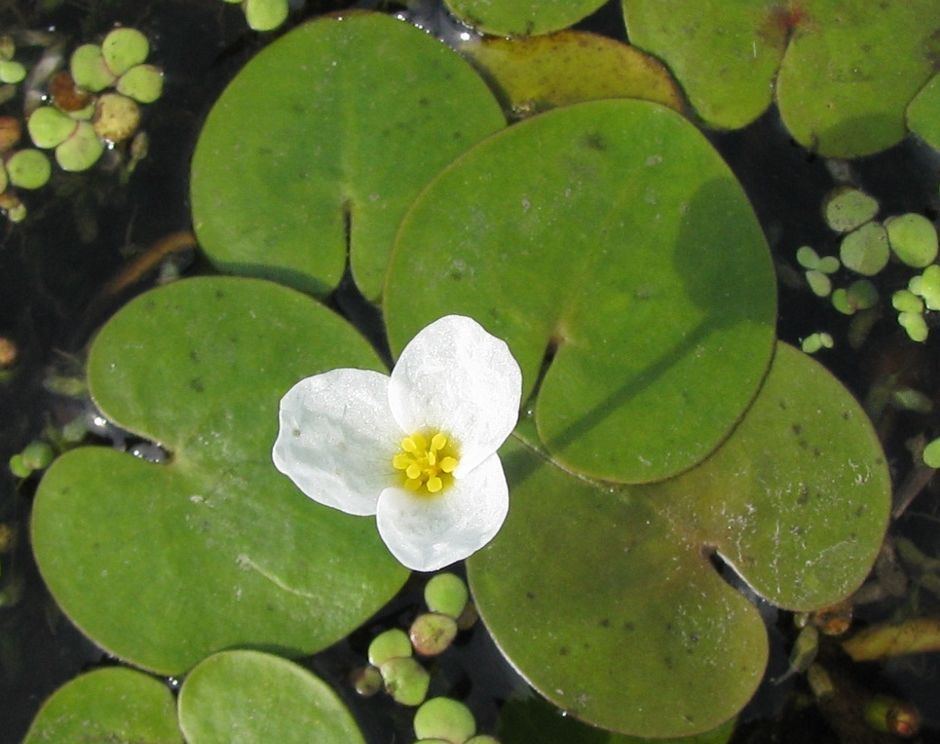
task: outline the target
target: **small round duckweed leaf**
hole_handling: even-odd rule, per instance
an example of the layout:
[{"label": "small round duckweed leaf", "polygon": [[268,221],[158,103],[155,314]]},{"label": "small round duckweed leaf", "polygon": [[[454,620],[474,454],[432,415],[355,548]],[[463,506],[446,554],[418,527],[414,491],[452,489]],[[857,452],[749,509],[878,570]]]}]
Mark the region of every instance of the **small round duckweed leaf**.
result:
[{"label": "small round duckweed leaf", "polygon": [[92,92],[98,92],[112,85],[116,79],[116,75],[108,66],[100,46],[93,44],[84,44],[75,49],[70,59],[70,70],[76,85]]},{"label": "small round duckweed leaf", "polygon": [[516,117],[523,117],[555,107],[590,100],[619,97],[634,98],[653,101],[681,111],[682,101],[678,87],[666,68],[655,58],[635,48],[604,36],[580,31],[562,31],[546,36],[511,38],[489,37],[472,39],[461,44],[459,48],[494,86],[506,110]]},{"label": "small round duckweed leaf", "polygon": [[438,739],[458,744],[462,744],[476,733],[476,723],[472,712],[463,704],[456,700],[444,697],[436,697],[424,702],[415,714],[413,727],[418,739]]},{"label": "small round duckweed leaf", "polygon": [[400,629],[394,628],[385,631],[374,638],[368,647],[368,657],[371,665],[380,666],[390,659],[397,658],[409,658],[412,654],[412,646],[407,634]]},{"label": "small round duckweed leaf", "polygon": [[255,31],[269,31],[277,28],[286,20],[289,10],[288,0],[245,0],[243,7],[247,24]]},{"label": "small round duckweed leaf", "polygon": [[179,721],[188,744],[250,744],[257,742],[340,744],[364,744],[364,739],[352,716],[335,692],[324,682],[306,669],[279,657],[255,651],[240,650],[219,653],[202,661],[187,676],[179,694]]},{"label": "small round duckweed leaf", "polygon": [[805,610],[833,604],[854,590],[868,573],[880,546],[888,518],[890,481],[878,440],[858,403],[825,369],[792,347],[779,344],[773,365],[757,398],[727,441],[706,461],[676,478],[649,485],[614,486],[570,475],[533,448],[528,420],[501,451],[513,493],[513,507],[500,535],[467,562],[470,584],[481,617],[511,664],[552,704],[593,725],[636,736],[657,737],[684,736],[710,730],[736,713],[747,701],[762,678],[767,650],[765,627],[755,607],[720,578],[709,560],[712,552],[739,571],[746,582],[767,599],[785,608]]},{"label": "small round duckweed leaf", "polygon": [[924,309],[923,299],[910,290],[903,289],[895,292],[892,296],[892,306],[897,310],[901,312],[922,313]]},{"label": "small round duckweed leaf", "polygon": [[144,62],[149,54],[149,41],[143,33],[133,28],[124,27],[115,29],[108,33],[102,42],[101,49],[104,60],[112,74],[118,78],[133,67]]},{"label": "small round duckweed leaf", "polygon": [[665,61],[682,86],[694,109],[710,126],[718,128],[739,128],[756,119],[770,104],[773,92],[772,82],[785,49],[787,30],[781,19],[781,10],[769,2],[728,3],[724,0],[622,0],[628,35],[632,43]]},{"label": "small round duckweed leaf", "polygon": [[19,188],[28,189],[35,189],[40,188],[48,182],[51,174],[51,165],[45,154],[35,149],[27,148],[14,153],[6,163],[6,170],[10,183]]},{"label": "small round duckweed leaf", "polygon": [[15,61],[0,59],[0,83],[9,84],[16,84],[25,79],[27,72],[26,68],[20,63]]},{"label": "small round duckweed leaf", "polygon": [[878,202],[868,194],[860,190],[849,187],[839,187],[828,193],[823,204],[823,212],[826,223],[832,230],[842,233],[852,231],[875,217],[879,208]]},{"label": "small round duckweed leaf", "polygon": [[936,259],[938,252],[938,239],[937,232],[932,222],[922,215],[915,213],[909,213],[888,218],[884,224],[891,249],[904,264],[916,268],[923,268],[929,266]]},{"label": "small round duckweed leaf", "polygon": [[152,65],[141,64],[130,69],[117,81],[116,88],[118,92],[141,103],[151,103],[155,101],[162,95],[163,85],[163,71]]},{"label": "small round duckweed leaf", "polygon": [[182,744],[173,697],[165,683],[140,672],[120,667],[113,667],[96,670],[77,677],[60,688],[45,702],[31,725],[23,744],[61,744],[65,742],[107,742],[117,744],[136,744],[141,741],[150,744]]},{"label": "small round duckweed leaf", "polygon": [[867,276],[873,276],[879,273],[887,265],[890,255],[887,232],[882,224],[875,222],[868,222],[844,237],[840,245],[840,258],[845,267],[857,273]]},{"label": "small round duckweed leaf", "polygon": [[314,652],[344,636],[385,603],[407,576],[382,545],[372,522],[317,505],[275,470],[270,451],[276,436],[278,400],[299,378],[337,367],[380,368],[374,353],[350,326],[307,297],[265,281],[227,278],[200,278],[180,281],[138,297],[111,319],[95,339],[87,366],[91,394],[103,412],[128,430],[160,443],[170,454],[168,463],[154,464],[108,448],[79,448],[59,458],[45,475],[37,493],[32,526],[34,551],[45,582],[69,618],[102,648],[141,667],[176,675],[216,650],[247,644],[291,656]]},{"label": "small round duckweed leaf", "polygon": [[[726,435],[753,396],[769,362],[774,334],[775,282],[765,241],[745,196],[724,163],[694,127],[672,110],[640,100],[605,100],[578,104],[537,115],[489,138],[458,159],[427,188],[404,219],[389,268],[384,309],[391,345],[396,354],[424,325],[451,312],[470,316],[508,343],[523,372],[523,401],[529,397],[546,365],[535,405],[540,437],[566,467],[609,480],[640,482],[665,478],[702,460]],[[448,249],[442,254],[440,235],[448,235]]]},{"label": "small round duckweed leaf", "polygon": [[940,310],[940,265],[932,264],[925,269],[922,274],[911,278],[909,282],[909,290],[922,298],[927,308],[931,310]]},{"label": "small round duckweed leaf", "polygon": [[397,703],[408,706],[416,706],[421,704],[425,699],[430,683],[430,674],[415,658],[399,657],[390,659],[380,666],[380,671],[385,684],[386,690]]},{"label": "small round duckweed leaf", "polygon": [[905,112],[910,101],[934,73],[940,18],[935,0],[910,0],[882,3],[875,14],[869,0],[801,0],[798,11],[791,10],[792,33],[776,81],[777,99],[782,119],[794,138],[802,145],[829,157],[856,157],[880,151],[900,141],[906,135]]},{"label": "small round duckweed leaf", "polygon": [[27,129],[34,144],[38,147],[46,149],[56,147],[67,139],[76,129],[77,123],[65,114],[52,106],[41,106],[31,114],[27,123]]},{"label": "small round duckweed leaf", "polygon": [[210,260],[225,271],[266,277],[323,296],[339,284],[349,252],[353,277],[367,299],[378,299],[391,246],[401,216],[427,181],[464,149],[505,124],[498,103],[469,64],[441,43],[413,26],[381,14],[357,13],[343,18],[325,17],[296,28],[264,49],[242,69],[211,110],[193,156],[191,187],[195,230]]},{"label": "small round duckweed leaf", "polygon": [[936,150],[940,150],[940,73],[933,76],[930,80],[913,99],[907,109],[907,122],[909,129],[918,135]]},{"label": "small round duckweed leaf", "polygon": [[807,282],[813,293],[820,297],[826,297],[832,292],[832,283],[828,276],[820,271],[816,270],[810,270],[805,273]]},{"label": "small round duckweed leaf", "polygon": [[432,577],[428,582],[424,591],[425,602],[431,611],[440,613],[456,619],[462,614],[469,597],[468,590],[463,580],[455,574],[449,573],[441,573]]},{"label": "small round duckweed leaf", "polygon": [[926,341],[929,331],[926,321],[921,313],[903,311],[898,314],[898,323],[903,327],[910,338],[914,341],[920,343]]},{"label": "small round duckweed leaf", "polygon": [[530,36],[564,29],[585,18],[603,5],[606,0],[503,0],[499,3],[488,0],[445,0],[448,9],[463,22],[479,31],[496,36]]},{"label": "small round duckweed leaf", "polygon": [[936,438],[927,444],[923,451],[923,457],[924,463],[930,467],[940,469],[940,438]]},{"label": "small round duckweed leaf", "polygon": [[60,144],[55,149],[56,160],[61,168],[66,171],[79,172],[91,168],[101,156],[104,150],[104,144],[97,134],[92,124],[86,121],[79,121],[70,135]]}]

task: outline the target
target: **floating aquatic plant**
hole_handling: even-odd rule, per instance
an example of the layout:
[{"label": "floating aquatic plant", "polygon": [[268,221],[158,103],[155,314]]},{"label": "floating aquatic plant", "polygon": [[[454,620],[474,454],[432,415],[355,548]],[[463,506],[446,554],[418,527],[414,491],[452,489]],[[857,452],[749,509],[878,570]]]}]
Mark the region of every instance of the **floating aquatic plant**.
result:
[{"label": "floating aquatic plant", "polygon": [[[314,421],[308,446],[339,453],[332,483],[318,472],[311,495],[350,503],[346,479],[372,480],[356,511],[376,510],[389,481],[415,512],[456,491],[473,450],[438,417],[397,420],[391,386],[412,364],[409,342],[436,319],[457,314],[474,318],[506,343],[521,367],[526,412],[512,433],[520,399],[493,408],[505,431],[487,447],[513,489],[508,518],[493,541],[467,559],[470,585],[483,622],[513,666],[554,705],[609,731],[662,738],[710,731],[732,717],[749,699],[764,673],[768,637],[755,607],[719,577],[712,561],[724,561],[766,600],[789,609],[811,610],[838,601],[859,585],[874,560],[887,518],[889,481],[883,455],[864,414],[843,387],[806,355],[775,341],[775,280],[765,239],[743,191],[717,153],[686,118],[653,102],[606,100],[563,106],[505,129],[497,101],[465,62],[425,34],[381,15],[323,18],[285,35],[248,64],[212,109],[193,158],[194,222],[213,262],[222,269],[276,279],[321,297],[333,292],[347,266],[368,301],[381,304],[391,353],[400,357],[392,375],[354,329],[315,300],[265,280],[214,276],[181,281],[137,297],[106,324],[92,345],[87,369],[92,397],[108,417],[169,453],[160,465],[105,448],[82,447],[64,454],[46,471],[35,500],[32,542],[40,570],[62,610],[94,641],[121,659],[164,674],[190,671],[181,696],[180,719],[202,690],[231,686],[262,669],[292,672],[291,662],[212,654],[236,646],[266,647],[292,657],[325,648],[364,622],[400,588],[408,573],[390,557],[371,523],[301,496],[270,462],[278,399],[299,379],[350,379],[342,394],[310,397],[311,410],[330,411],[341,421],[360,390],[384,386],[383,427],[355,427],[356,439],[345,454]],[[360,679],[366,691],[380,681],[402,703],[418,705],[430,683],[407,635],[397,628],[397,640]],[[443,340],[414,362],[421,374],[446,375],[450,366]],[[453,555],[418,544],[408,564],[426,567]],[[462,598],[450,598],[437,614],[452,621]],[[414,147],[425,135],[441,142],[441,152]],[[224,725],[236,726],[238,712],[227,708]],[[385,449],[363,446],[382,434]]]}]

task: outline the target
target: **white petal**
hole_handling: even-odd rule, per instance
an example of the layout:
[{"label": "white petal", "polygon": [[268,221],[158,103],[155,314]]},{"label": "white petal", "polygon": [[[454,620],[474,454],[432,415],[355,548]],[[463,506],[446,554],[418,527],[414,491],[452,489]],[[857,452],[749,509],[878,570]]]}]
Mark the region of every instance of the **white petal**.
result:
[{"label": "white petal", "polygon": [[436,496],[423,495],[396,487],[385,489],[380,496],[377,509],[377,526],[382,538],[394,556],[406,567],[420,571],[434,571],[467,557],[488,543],[498,532],[508,513],[508,488],[498,455],[493,454],[463,478],[455,480],[450,488]]},{"label": "white petal", "polygon": [[395,422],[388,404],[388,377],[377,372],[353,369],[338,369],[307,378],[298,383],[282,398],[280,406],[280,429],[273,451],[274,464],[309,497],[322,504],[356,515],[374,515],[379,495],[395,478],[391,462],[403,435]]},{"label": "white petal", "polygon": [[486,332],[475,320],[462,316],[452,315],[440,318],[420,331],[405,348],[392,372],[389,391],[391,409],[400,427],[408,433],[429,429],[440,430],[453,437],[460,449],[460,461],[455,474],[459,476],[471,470],[496,451],[513,429],[517,421],[522,387],[521,370],[505,342]]}]

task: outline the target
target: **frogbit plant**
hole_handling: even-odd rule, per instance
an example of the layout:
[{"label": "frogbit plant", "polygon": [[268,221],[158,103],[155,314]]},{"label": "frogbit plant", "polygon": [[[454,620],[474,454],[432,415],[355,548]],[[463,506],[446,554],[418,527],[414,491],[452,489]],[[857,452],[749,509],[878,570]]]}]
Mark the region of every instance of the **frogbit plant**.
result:
[{"label": "frogbit plant", "polygon": [[497,450],[517,423],[522,387],[521,372],[507,345],[466,316],[449,315],[430,323],[407,344],[390,376],[359,369],[336,369],[301,380],[283,398],[280,405],[280,429],[273,451],[274,464],[309,497],[324,505],[355,515],[376,515],[378,531],[395,558],[412,570],[432,571],[466,558],[494,538],[508,513],[508,488]]}]

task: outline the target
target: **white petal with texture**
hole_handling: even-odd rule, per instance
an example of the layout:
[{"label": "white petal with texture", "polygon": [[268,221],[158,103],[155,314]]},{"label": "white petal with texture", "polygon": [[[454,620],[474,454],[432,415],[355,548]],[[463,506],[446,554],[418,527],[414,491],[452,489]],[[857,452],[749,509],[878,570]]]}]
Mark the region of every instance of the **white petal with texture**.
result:
[{"label": "white petal with texture", "polygon": [[508,513],[508,488],[499,456],[494,454],[462,478],[456,479],[450,488],[440,494],[417,493],[396,487],[384,489],[377,504],[377,525],[382,538],[394,556],[406,567],[420,571],[434,571],[467,557],[488,543],[500,529]]},{"label": "white petal with texture", "polygon": [[377,372],[353,369],[337,369],[299,381],[282,399],[280,406],[280,429],[273,451],[274,464],[308,496],[319,503],[356,515],[374,515],[379,495],[391,483],[395,482],[395,472],[391,464],[403,434],[396,424],[388,403],[388,376]]},{"label": "white petal with texture", "polygon": [[458,477],[471,470],[496,451],[513,429],[517,421],[522,387],[521,372],[506,343],[485,331],[475,320],[462,316],[452,315],[440,318],[420,331],[404,349],[392,373],[389,388],[389,400],[393,414],[400,427],[407,432],[438,430],[450,435],[459,448],[460,462],[455,473]]}]

